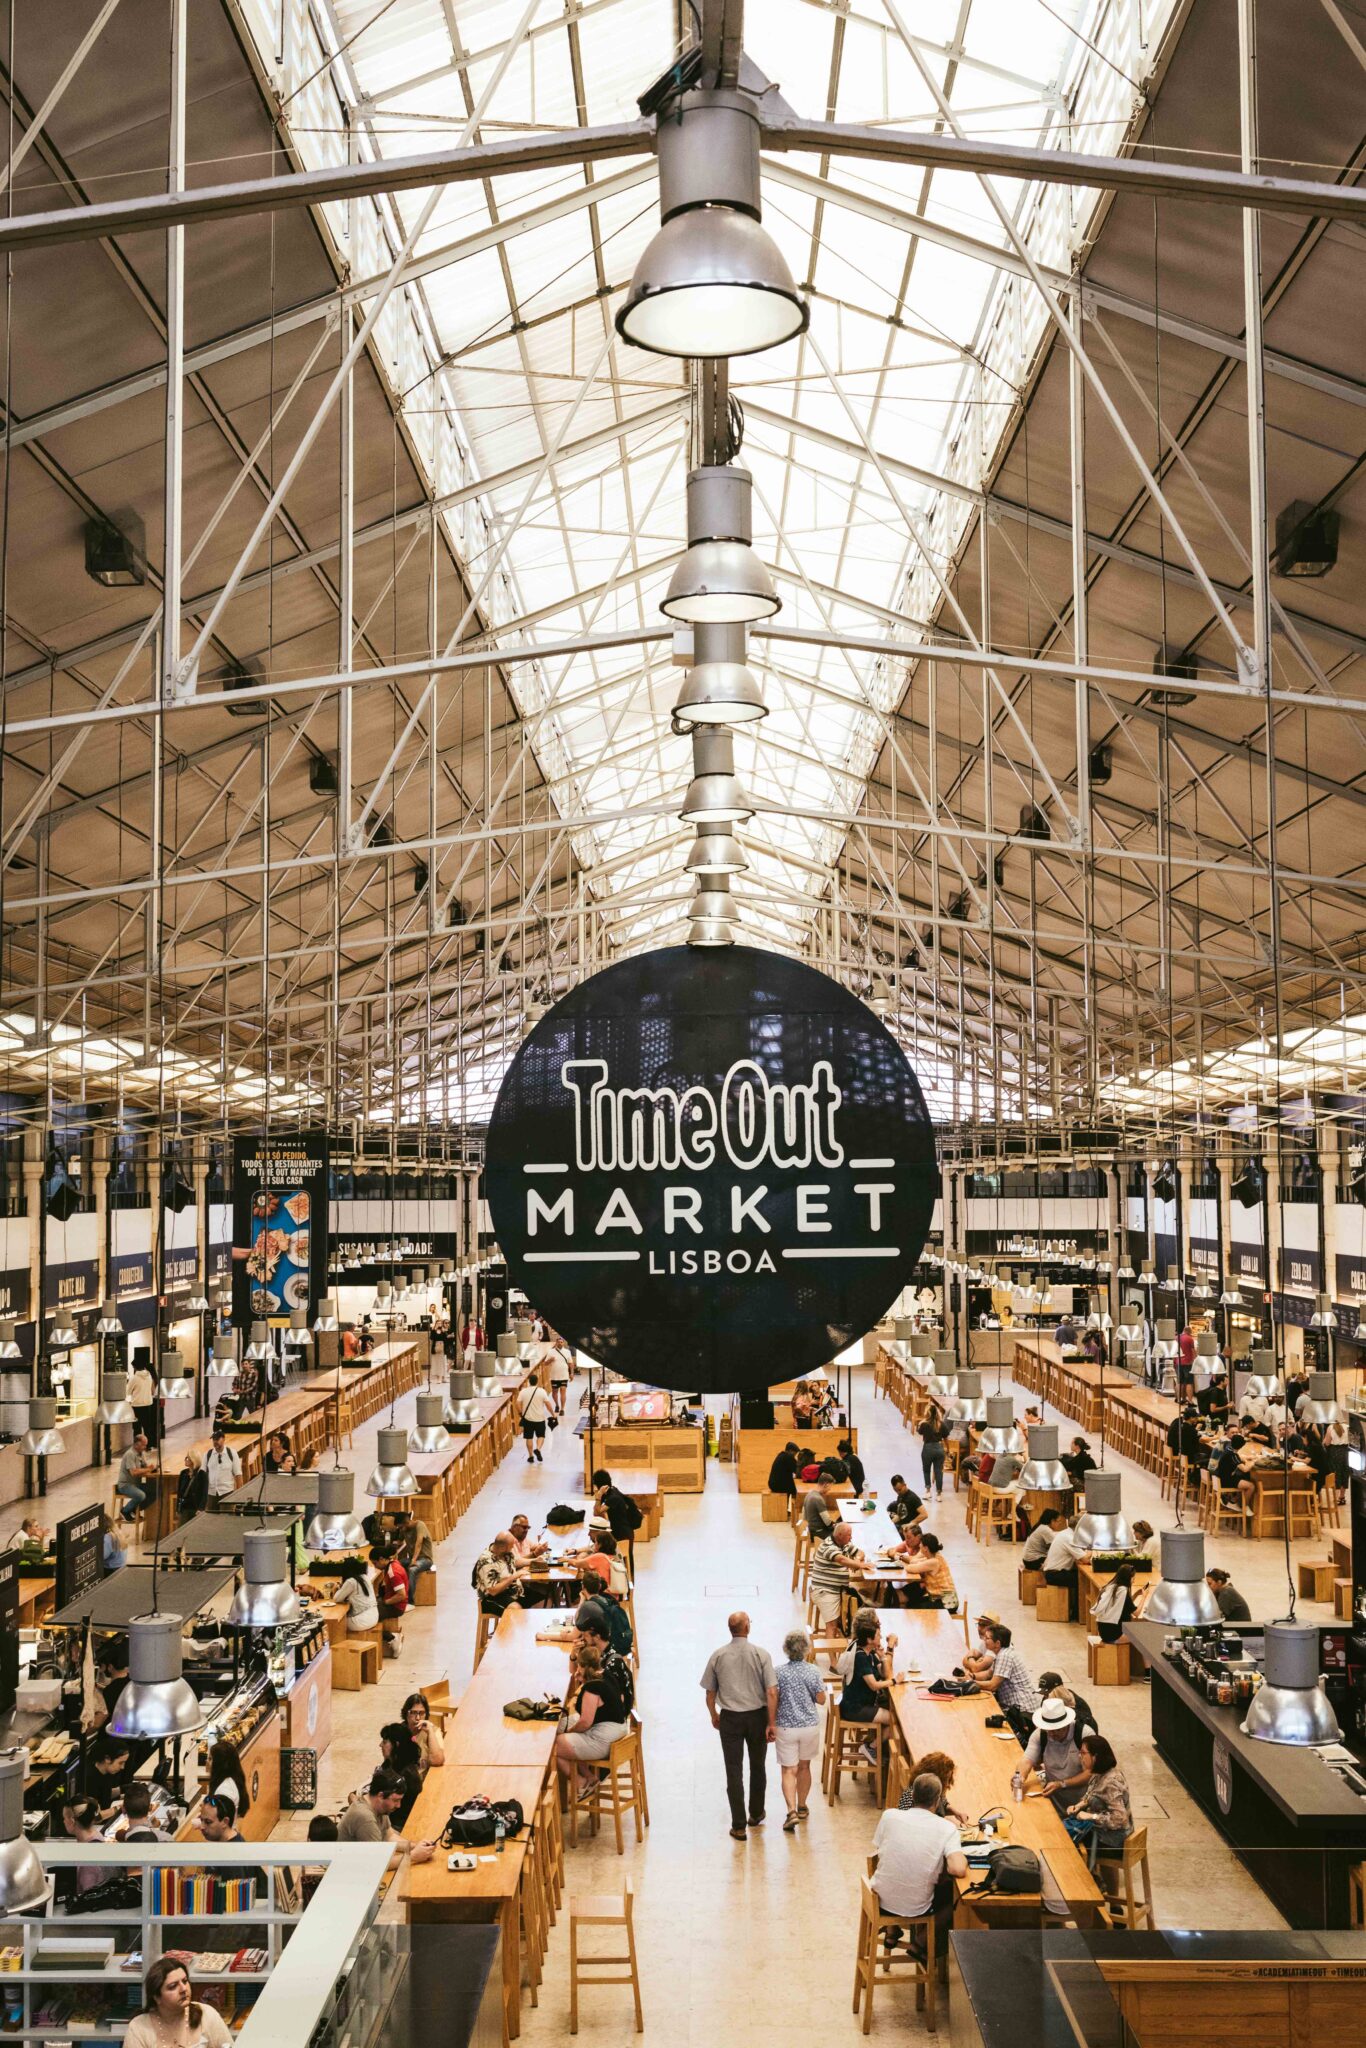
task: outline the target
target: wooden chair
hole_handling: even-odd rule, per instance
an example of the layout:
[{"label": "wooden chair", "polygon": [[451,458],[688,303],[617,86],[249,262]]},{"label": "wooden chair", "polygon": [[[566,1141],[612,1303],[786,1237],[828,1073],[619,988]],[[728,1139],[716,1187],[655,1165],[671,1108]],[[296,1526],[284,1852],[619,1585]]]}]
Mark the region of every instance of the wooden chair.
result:
[{"label": "wooden chair", "polygon": [[898,1807],[902,1796],[909,1787],[912,1775],[909,1762],[903,1750],[897,1745],[891,1751],[888,1762],[887,1785],[884,1804],[889,1809]]},{"label": "wooden chair", "polygon": [[795,1526],[794,1557],[791,1584],[791,1592],[800,1594],[804,1600],[807,1595],[813,1545],[804,1520],[799,1518]]},{"label": "wooden chair", "polygon": [[[873,1886],[866,1878],[861,1881],[860,1912],[852,2010],[857,2017],[862,2004],[862,2032],[867,2036],[872,2025],[874,1988],[880,1976],[887,1985],[898,1972],[915,1985],[917,2011],[923,2012],[926,2031],[935,2032],[938,1979],[934,1915],[908,1921],[906,1916],[883,1911]],[[905,1948],[879,1950],[879,1939],[884,1930],[895,1927],[905,1930],[908,1938]],[[909,1941],[918,1932],[924,1935],[924,1956],[917,1956]]]},{"label": "wooden chair", "polygon": [[1259,1480],[1255,1497],[1250,1534],[1256,1537],[1285,1535],[1286,1487],[1284,1477],[1273,1474]]},{"label": "wooden chair", "polygon": [[996,1531],[1001,1531],[1009,1543],[1016,1540],[1017,1517],[1015,1495],[1003,1494],[987,1486],[983,1490],[984,1511],[979,1511],[977,1533],[979,1540],[989,1542]]},{"label": "wooden chair", "polygon": [[[1115,1876],[1122,1887],[1122,1898],[1118,1893],[1111,1908],[1112,1923],[1132,1930],[1156,1928],[1145,1827],[1136,1827],[1123,1843],[1122,1849],[1113,1852],[1099,1851],[1097,1859],[1097,1870]],[[1141,1873],[1142,1895],[1136,1895],[1134,1887],[1134,1873],[1137,1869]]]},{"label": "wooden chair", "polygon": [[1312,1479],[1298,1480],[1292,1478],[1286,1497],[1286,1510],[1289,1537],[1293,1540],[1301,1534],[1316,1538],[1322,1535],[1318,1493]]},{"label": "wooden chair", "polygon": [[[643,2015],[633,1923],[633,1897],[629,1881],[620,1897],[606,1894],[570,1896],[570,2034],[578,2032],[578,2002],[580,1986],[629,1983],[633,1993],[636,2033],[643,2032]],[[579,1949],[579,1929],[588,1926],[611,1926],[625,1929],[626,1954],[581,1955]]]},{"label": "wooden chair", "polygon": [[564,1844],[559,1798],[558,1772],[552,1770],[542,1791],[537,1807],[533,1840],[533,1847],[543,1862],[543,1882],[549,1926],[555,1926],[563,1893],[564,1873]]},{"label": "wooden chair", "polygon": [[[880,1798],[883,1779],[885,1724],[844,1720],[833,1701],[827,1708],[827,1737],[831,1744],[828,1777],[822,1776],[828,1803],[833,1804],[840,1796],[842,1775],[848,1774],[853,1780],[864,1779],[868,1784],[870,1795],[875,1801]],[[872,1760],[860,1753],[866,1745],[873,1750]],[[829,1732],[832,1720],[834,1724],[833,1735]]]},{"label": "wooden chair", "polygon": [[1318,1498],[1320,1521],[1323,1528],[1341,1528],[1341,1513],[1335,1482],[1332,1477],[1320,1490]]},{"label": "wooden chair", "polygon": [[570,1802],[570,1846],[577,1846],[580,1813],[588,1817],[590,1834],[596,1834],[600,1828],[605,1804],[610,1802],[618,1856],[624,1853],[623,1817],[629,1812],[634,1815],[636,1841],[641,1842],[646,1823],[639,1729],[634,1727],[611,1745],[605,1767],[585,1793]]},{"label": "wooden chair", "polygon": [[448,1720],[454,1717],[457,1711],[457,1703],[450,1698],[450,1679],[444,1673],[439,1679],[418,1688],[427,1701],[430,1719],[443,1730]]},{"label": "wooden chair", "polygon": [[1253,1512],[1251,1505],[1235,1486],[1225,1487],[1216,1479],[1209,1476],[1207,1502],[1204,1517],[1204,1525],[1211,1535],[1218,1535],[1225,1526],[1232,1526],[1238,1533],[1246,1535],[1251,1531]]},{"label": "wooden chair", "polygon": [[473,1669],[477,1671],[488,1643],[496,1632],[502,1615],[486,1612],[480,1604],[476,1611],[476,1627],[473,1658]]}]

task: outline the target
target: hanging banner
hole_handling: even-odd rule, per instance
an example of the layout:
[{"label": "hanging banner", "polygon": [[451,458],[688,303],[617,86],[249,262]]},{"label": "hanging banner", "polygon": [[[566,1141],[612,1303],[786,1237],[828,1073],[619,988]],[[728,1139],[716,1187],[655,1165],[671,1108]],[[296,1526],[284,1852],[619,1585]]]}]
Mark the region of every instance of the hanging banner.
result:
[{"label": "hanging banner", "polygon": [[487,1132],[484,1187],[509,1279],[569,1342],[610,1367],[657,1386],[712,1392],[758,1389],[826,1363],[874,1324],[910,1280],[926,1240],[939,1180],[933,1133],[919,1085],[898,1044],[870,1009],[827,977],[793,960],[739,946],[721,951],[668,948],[611,966],[570,993],[532,1030],[507,1072]]},{"label": "hanging banner", "polygon": [[328,1182],[327,1138],[322,1132],[270,1140],[240,1138],[234,1141],[233,1184],[233,1243],[248,1254],[233,1264],[233,1318],[240,1324],[256,1318],[283,1316],[298,1308],[308,1312],[310,1322],[326,1286]]},{"label": "hanging banner", "polygon": [[56,1563],[56,1582],[55,1605],[59,1610],[81,1596],[103,1577],[103,1507],[96,1505],[81,1510],[57,1523],[55,1531]]}]

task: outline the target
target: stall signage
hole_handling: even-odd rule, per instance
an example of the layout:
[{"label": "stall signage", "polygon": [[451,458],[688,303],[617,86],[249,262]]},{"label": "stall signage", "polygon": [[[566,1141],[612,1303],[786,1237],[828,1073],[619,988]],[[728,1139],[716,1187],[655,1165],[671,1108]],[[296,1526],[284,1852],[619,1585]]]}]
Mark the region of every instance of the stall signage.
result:
[{"label": "stall signage", "polygon": [[196,1279],[198,1268],[198,1253],[195,1247],[165,1251],[163,1259],[164,1284],[167,1289],[184,1287]]},{"label": "stall signage", "polygon": [[60,1309],[68,1311],[94,1306],[98,1298],[98,1261],[91,1260],[55,1266],[46,1266],[43,1278],[43,1304],[45,1309]]},{"label": "stall signage", "polygon": [[30,1277],[28,1268],[0,1273],[0,1313],[13,1318],[24,1318],[28,1314],[30,1291]]},{"label": "stall signage", "polygon": [[1264,1248],[1260,1245],[1239,1244],[1233,1241],[1230,1245],[1231,1271],[1242,1280],[1261,1285],[1265,1284],[1266,1276]]},{"label": "stall signage", "polygon": [[1301,1289],[1315,1293],[1321,1285],[1321,1261],[1318,1253],[1314,1251],[1284,1248],[1280,1255],[1282,1286],[1288,1289]]},{"label": "stall signage", "polygon": [[1218,1275],[1219,1270],[1219,1250],[1217,1241],[1192,1237],[1190,1241],[1190,1264],[1193,1272]]},{"label": "stall signage", "polygon": [[738,946],[722,953],[673,948],[615,964],[571,992],[532,1030],[506,1074],[489,1126],[484,1180],[494,1228],[511,1280],[569,1341],[602,1363],[655,1385],[715,1392],[758,1388],[826,1362],[871,1327],[912,1277],[930,1226],[939,1179],[932,1128],[916,1077],[885,1025],[853,995],[806,965]]},{"label": "stall signage", "polygon": [[150,1250],[113,1256],[110,1262],[110,1276],[112,1292],[119,1298],[148,1294],[152,1284],[152,1266]]},{"label": "stall signage", "polygon": [[1346,1256],[1339,1254],[1336,1259],[1336,1292],[1340,1298],[1366,1297],[1366,1257],[1359,1255]]},{"label": "stall signage", "polygon": [[1230,1813],[1232,1802],[1232,1760],[1228,1741],[1221,1736],[1215,1736],[1212,1748],[1212,1771],[1214,1792],[1219,1811],[1226,1816]]},{"label": "stall signage", "polygon": [[327,1139],[324,1133],[308,1133],[278,1140],[238,1139],[234,1146],[233,1183],[233,1243],[248,1254],[233,1267],[233,1315],[238,1322],[284,1315],[301,1308],[311,1316],[326,1288],[329,1189]]},{"label": "stall signage", "polygon": [[79,1597],[103,1577],[103,1508],[96,1506],[87,1508],[57,1523],[55,1532],[56,1546],[56,1605],[60,1609]]}]

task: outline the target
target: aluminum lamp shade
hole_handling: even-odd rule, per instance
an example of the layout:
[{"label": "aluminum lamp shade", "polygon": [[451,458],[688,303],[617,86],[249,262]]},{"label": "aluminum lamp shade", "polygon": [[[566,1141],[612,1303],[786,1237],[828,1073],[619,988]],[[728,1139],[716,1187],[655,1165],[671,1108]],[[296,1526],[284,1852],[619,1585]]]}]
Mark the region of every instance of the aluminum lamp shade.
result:
[{"label": "aluminum lamp shade", "polygon": [[1234,1307],[1241,1305],[1243,1300],[1242,1292],[1235,1275],[1227,1275],[1224,1288],[1220,1295],[1219,1300],[1221,1306]]},{"label": "aluminum lamp shade", "polygon": [[122,1371],[110,1371],[101,1377],[101,1401],[96,1420],[103,1426],[111,1427],[135,1422],[135,1413],[127,1397],[129,1375]]},{"label": "aluminum lamp shade", "polygon": [[[674,571],[660,609],[669,617],[695,626],[693,674],[717,664],[702,635],[720,626],[742,630],[746,623],[768,618],[781,608],[771,573],[745,539],[707,538],[693,541]],[[741,711],[741,718],[764,715],[761,708]]]},{"label": "aluminum lamp shade", "polygon": [[698,663],[689,672],[674,708],[674,717],[681,726],[721,725],[732,726],[757,721],[768,715],[756,675],[742,662],[726,660]]},{"label": "aluminum lamp shade", "polygon": [[182,1673],[182,1616],[155,1613],[131,1619],[128,1630],[129,1676],[116,1701],[108,1725],[108,1734],[134,1740],[158,1741],[198,1732],[205,1724],[204,1709]]},{"label": "aluminum lamp shade", "polygon": [[376,1465],[366,1483],[365,1493],[372,1498],[409,1497],[419,1493],[418,1484],[407,1463],[408,1435],[403,1428],[391,1427],[378,1431]]},{"label": "aluminum lamp shade", "polygon": [[420,1393],[416,1399],[416,1419],[406,1441],[410,1450],[421,1453],[439,1452],[449,1447],[450,1438],[444,1423],[445,1401],[441,1393]]},{"label": "aluminum lamp shade", "polygon": [[288,1348],[298,1351],[308,1350],[310,1340],[307,1325],[306,1311],[302,1309],[291,1310],[289,1328],[282,1334],[282,1343]]},{"label": "aluminum lamp shade", "polygon": [[704,886],[698,890],[689,907],[690,918],[695,921],[709,921],[719,923],[734,923],[738,921],[739,914],[728,890],[721,886]]},{"label": "aluminum lamp shade", "polygon": [[477,1414],[474,1404],[474,1374],[465,1370],[454,1370],[449,1374],[443,1417],[446,1428],[460,1434],[470,1433]]},{"label": "aluminum lamp shade", "polygon": [[336,1297],[324,1296],[319,1299],[318,1310],[312,1325],[314,1334],[338,1330],[338,1321]]},{"label": "aluminum lamp shade", "polygon": [[1076,1523],[1076,1540],[1087,1549],[1113,1550],[1128,1547],[1131,1532],[1121,1510],[1121,1474],[1115,1470],[1094,1469],[1085,1474],[1085,1511]]},{"label": "aluminum lamp shade", "polygon": [[1158,1284],[1155,1261],[1148,1259],[1143,1259],[1137,1278],[1139,1285],[1146,1288],[1155,1288]]},{"label": "aluminum lamp shade", "polygon": [[495,1353],[485,1350],[474,1353],[473,1366],[476,1393],[485,1396],[501,1392],[501,1386],[497,1375],[498,1361]]},{"label": "aluminum lamp shade", "polygon": [[1206,1627],[1218,1625],[1222,1619],[1217,1599],[1205,1580],[1204,1533],[1198,1529],[1163,1530],[1160,1541],[1161,1577],[1152,1588],[1143,1609],[1143,1619],[1178,1627]]},{"label": "aluminum lamp shade", "polygon": [[980,1427],[987,1420],[987,1405],[982,1396],[981,1373],[973,1370],[963,1370],[956,1374],[956,1390],[952,1398],[951,1406],[954,1418]]},{"label": "aluminum lamp shade", "polygon": [[728,729],[703,727],[694,731],[692,738],[693,776],[679,815],[686,823],[733,825],[753,815],[753,806],[735,776],[733,736]]},{"label": "aluminum lamp shade", "polygon": [[158,1394],[165,1400],[186,1400],[191,1396],[193,1389],[192,1369],[176,1351],[165,1351],[160,1356],[159,1367]]},{"label": "aluminum lamp shade", "polygon": [[1171,1318],[1158,1318],[1155,1325],[1154,1355],[1160,1360],[1167,1361],[1175,1358],[1178,1354],[1176,1322]]},{"label": "aluminum lamp shade", "polygon": [[12,1319],[0,1319],[0,1361],[10,1361],[19,1360],[22,1355],[16,1338],[17,1322]]},{"label": "aluminum lamp shade", "polygon": [[721,947],[734,945],[735,941],[733,925],[729,922],[708,919],[693,919],[687,927],[686,942],[691,947]]},{"label": "aluminum lamp shade", "polygon": [[[615,318],[621,338],[651,352],[681,358],[728,358],[767,350],[805,331],[809,316],[786,262],[770,234],[756,218],[714,204],[678,214],[661,225],[637,264],[625,302]],[[660,123],[661,145],[672,123]]]},{"label": "aluminum lamp shade", "polygon": [[29,1753],[22,1748],[0,1751],[0,1919],[25,1914],[44,1906],[51,1894],[51,1881],[37,1853],[23,1835],[24,1785]]},{"label": "aluminum lamp shade", "polygon": [[74,1348],[79,1344],[79,1336],[68,1314],[59,1312],[53,1319],[53,1325],[47,1337],[48,1348],[63,1350]]},{"label": "aluminum lamp shade", "polygon": [[[958,1393],[959,1383],[956,1355],[949,1349],[941,1349],[934,1352],[934,1370],[929,1383],[929,1390],[945,1401],[953,1399]],[[980,1373],[978,1377],[978,1391],[980,1395]]]},{"label": "aluminum lamp shade", "polygon": [[309,1549],[325,1551],[360,1548],[366,1541],[364,1530],[354,1511],[355,1474],[346,1467],[319,1471],[317,1507],[305,1530],[305,1544]]},{"label": "aluminum lamp shade", "polygon": [[[1007,1396],[992,1396],[985,1402],[985,1426],[977,1440],[977,1451],[994,1456],[1010,1454],[1023,1454],[1026,1448],[1024,1437],[1015,1425],[1012,1400]],[[960,1400],[962,1395],[963,1380],[969,1376],[963,1373],[960,1377]]]},{"label": "aluminum lamp shade", "polygon": [[300,1597],[288,1577],[288,1531],[283,1529],[248,1531],[243,1538],[244,1580],[231,1601],[225,1619],[229,1626],[244,1628],[272,1628],[298,1620],[302,1611]]},{"label": "aluminum lamp shade", "polygon": [[1250,1354],[1250,1369],[1240,1391],[1240,1398],[1268,1398],[1279,1397],[1283,1391],[1282,1384],[1277,1373],[1275,1355],[1273,1349],[1254,1349]]},{"label": "aluminum lamp shade", "polygon": [[102,1336],[122,1333],[123,1326],[118,1313],[117,1301],[111,1299],[107,1299],[102,1302],[101,1314],[95,1325],[95,1336]]},{"label": "aluminum lamp shade", "polygon": [[1278,1620],[1265,1626],[1263,1665],[1264,1683],[1254,1695],[1241,1731],[1250,1738],[1292,1746],[1307,1747],[1341,1741],[1341,1731],[1328,1698],[1319,1685],[1319,1631],[1315,1626]]},{"label": "aluminum lamp shade", "polygon": [[1343,1419],[1343,1413],[1337,1401],[1334,1375],[1330,1373],[1316,1373],[1309,1376],[1308,1389],[1311,1404],[1306,1412],[1306,1420],[1325,1428]]},{"label": "aluminum lamp shade", "polygon": [[1338,1319],[1334,1310],[1331,1295],[1323,1292],[1317,1295],[1315,1312],[1310,1317],[1310,1327],[1334,1330],[1338,1328]]},{"label": "aluminum lamp shade", "polygon": [[50,1397],[34,1397],[29,1401],[27,1427],[18,1444],[19,1452],[28,1457],[49,1457],[62,1455],[66,1448],[65,1442],[57,1427],[57,1401]]},{"label": "aluminum lamp shade", "polygon": [[210,1305],[202,1289],[202,1284],[196,1281],[191,1293],[185,1300],[184,1307],[187,1313],[206,1313]]},{"label": "aluminum lamp shade", "polygon": [[262,1361],[270,1358],[272,1354],[268,1321],[255,1319],[250,1326],[250,1339],[244,1354],[246,1361]]},{"label": "aluminum lamp shade", "polygon": [[1029,1432],[1028,1447],[1029,1455],[1019,1475],[1018,1484],[1023,1491],[1064,1493],[1070,1490],[1073,1482],[1059,1458],[1059,1428],[1055,1425],[1036,1425]]},{"label": "aluminum lamp shade", "polygon": [[220,1372],[235,1368],[236,1364],[234,1341],[231,1335],[221,1335],[214,1338],[212,1350],[213,1364]]}]

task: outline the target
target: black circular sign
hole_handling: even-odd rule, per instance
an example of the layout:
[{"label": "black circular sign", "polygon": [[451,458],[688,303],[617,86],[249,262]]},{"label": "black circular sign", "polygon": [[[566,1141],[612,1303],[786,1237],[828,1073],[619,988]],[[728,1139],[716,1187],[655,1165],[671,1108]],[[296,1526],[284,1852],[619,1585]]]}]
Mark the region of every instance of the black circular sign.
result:
[{"label": "black circular sign", "polygon": [[682,946],[626,960],[592,977],[559,1002],[525,1039],[500,1088],[487,1136],[485,1188],[499,1247],[515,1284],[570,1342],[607,1366],[651,1385],[710,1393],[762,1388],[825,1363],[875,1324],[909,1278],[927,1236],[939,1178],[932,1129],[917,1079],[891,1034],[860,1000],[809,966],[750,948],[693,950]]}]

